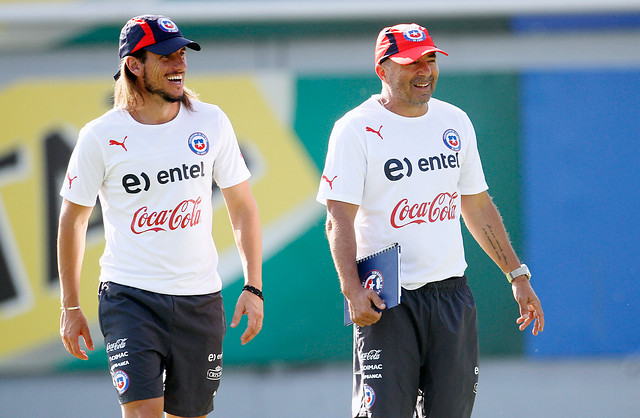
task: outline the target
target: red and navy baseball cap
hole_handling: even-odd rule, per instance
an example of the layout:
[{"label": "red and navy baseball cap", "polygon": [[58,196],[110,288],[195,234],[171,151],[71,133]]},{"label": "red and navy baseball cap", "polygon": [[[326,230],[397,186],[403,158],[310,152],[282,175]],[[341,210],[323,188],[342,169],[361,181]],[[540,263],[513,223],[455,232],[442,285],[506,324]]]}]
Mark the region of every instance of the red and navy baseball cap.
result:
[{"label": "red and navy baseball cap", "polygon": [[[164,16],[158,15],[145,15],[131,18],[124,26],[121,31],[119,41],[119,55],[120,59],[132,54],[139,50],[143,49],[159,55],[168,55],[176,51],[185,46],[197,51],[201,50],[200,45],[194,41],[184,38],[177,25],[170,19]],[[117,80],[121,74],[119,70],[113,78]]]},{"label": "red and navy baseball cap", "polygon": [[375,64],[382,64],[387,58],[399,64],[404,65],[412,63],[427,53],[438,52],[448,55],[447,53],[436,47],[432,39],[425,28],[414,23],[410,24],[400,24],[393,26],[384,28],[380,33],[377,39],[375,50]]},{"label": "red and navy baseball cap", "polygon": [[126,23],[120,32],[120,45],[119,54],[121,59],[143,48],[158,55],[168,55],[173,53],[185,46],[200,52],[200,44],[184,37],[174,22],[169,17],[154,15],[145,15],[132,18]]},{"label": "red and navy baseball cap", "polygon": [[168,55],[185,46],[197,51],[201,49],[199,44],[191,40],[184,38],[177,25],[170,19],[164,16],[156,15],[144,15],[130,19],[121,30],[119,42],[119,56],[121,59],[141,49],[144,49],[159,55]]}]

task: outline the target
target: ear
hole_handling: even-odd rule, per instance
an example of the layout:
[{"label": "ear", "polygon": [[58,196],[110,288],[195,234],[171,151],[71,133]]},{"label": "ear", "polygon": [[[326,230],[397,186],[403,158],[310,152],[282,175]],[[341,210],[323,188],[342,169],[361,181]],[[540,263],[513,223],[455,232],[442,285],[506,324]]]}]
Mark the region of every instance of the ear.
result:
[{"label": "ear", "polygon": [[380,80],[385,81],[386,75],[386,67],[385,67],[381,64],[377,64],[375,67],[375,71]]},{"label": "ear", "polygon": [[138,59],[132,56],[127,56],[125,59],[125,63],[127,67],[136,77],[140,77],[144,72],[144,64]]}]

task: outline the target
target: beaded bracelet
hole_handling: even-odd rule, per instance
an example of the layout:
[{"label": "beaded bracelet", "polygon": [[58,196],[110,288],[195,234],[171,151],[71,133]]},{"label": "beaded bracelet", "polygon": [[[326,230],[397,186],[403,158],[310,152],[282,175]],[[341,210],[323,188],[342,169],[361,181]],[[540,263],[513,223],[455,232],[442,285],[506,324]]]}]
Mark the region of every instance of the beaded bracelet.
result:
[{"label": "beaded bracelet", "polygon": [[264,301],[264,299],[262,291],[253,286],[249,285],[245,285],[243,288],[243,291],[248,291],[254,294]]}]

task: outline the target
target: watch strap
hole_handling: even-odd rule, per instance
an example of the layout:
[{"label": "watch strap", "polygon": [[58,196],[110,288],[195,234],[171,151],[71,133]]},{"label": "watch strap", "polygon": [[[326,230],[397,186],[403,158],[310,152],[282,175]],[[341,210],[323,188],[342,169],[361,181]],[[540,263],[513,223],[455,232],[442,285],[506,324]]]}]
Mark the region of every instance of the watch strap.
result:
[{"label": "watch strap", "polygon": [[530,281],[531,274],[526,264],[520,264],[522,265],[518,268],[506,274],[507,279],[510,284],[513,280],[518,277],[522,275],[525,275]]}]

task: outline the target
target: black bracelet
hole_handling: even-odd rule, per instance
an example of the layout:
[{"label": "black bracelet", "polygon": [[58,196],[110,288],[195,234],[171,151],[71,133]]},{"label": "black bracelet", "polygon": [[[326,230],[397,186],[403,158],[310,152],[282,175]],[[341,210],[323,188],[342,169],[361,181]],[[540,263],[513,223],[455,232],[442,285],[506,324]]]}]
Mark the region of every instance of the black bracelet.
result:
[{"label": "black bracelet", "polygon": [[259,297],[262,301],[264,301],[264,297],[262,291],[253,286],[249,285],[245,285],[243,288],[243,291],[248,291],[254,294]]}]

